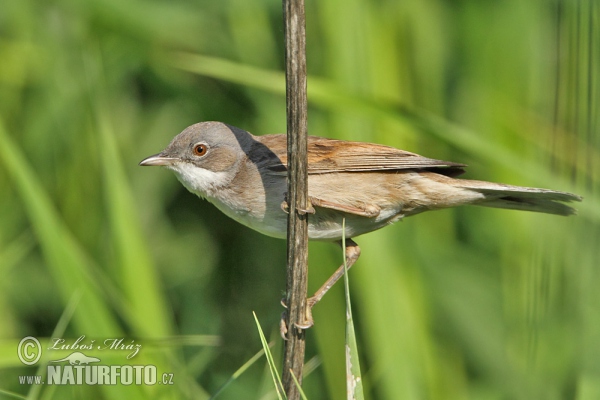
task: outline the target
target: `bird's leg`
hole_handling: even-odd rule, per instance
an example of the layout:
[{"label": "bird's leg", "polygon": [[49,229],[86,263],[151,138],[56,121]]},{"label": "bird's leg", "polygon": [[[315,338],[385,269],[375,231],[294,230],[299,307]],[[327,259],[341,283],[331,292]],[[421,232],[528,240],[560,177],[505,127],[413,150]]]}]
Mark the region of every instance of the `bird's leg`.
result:
[{"label": "bird's leg", "polygon": [[[295,325],[301,329],[307,329],[314,325],[314,321],[312,315],[312,307],[319,302],[330,288],[343,276],[345,269],[349,270],[359,257],[360,255],[360,248],[352,239],[346,239],[345,255],[346,259],[346,268],[343,263],[326,281],[315,293],[313,296],[307,299],[306,315],[303,322]],[[287,340],[286,335],[288,330],[286,325],[287,311],[286,309],[282,314],[280,324],[280,333],[283,339]],[[287,306],[283,298],[281,304],[287,309]],[[338,245],[342,246],[342,241],[338,241]]]},{"label": "bird's leg", "polygon": [[[311,310],[313,306],[319,302],[330,288],[343,276],[345,269],[350,269],[360,256],[360,247],[352,240],[347,238],[345,250],[346,263],[346,267],[342,264],[325,282],[315,293],[313,296],[307,299],[307,303],[305,321],[301,324],[296,324],[299,328],[304,329],[310,328],[314,323]],[[337,242],[342,245],[341,241]]]},{"label": "bird's leg", "polygon": [[[297,327],[301,329],[307,329],[314,325],[311,308],[320,301],[328,290],[343,276],[345,268],[343,263],[326,281],[315,293],[313,296],[307,299],[306,314],[304,320],[301,324],[296,324]],[[352,239],[347,239],[346,242],[345,252],[346,262],[346,269],[350,269],[360,256],[360,248]],[[282,314],[280,322],[280,333],[283,339],[287,340],[286,335],[288,330],[286,325],[287,311],[286,309]],[[287,306],[284,299],[282,299],[282,306],[287,309]],[[337,243],[342,245],[342,240]]]},{"label": "bird's leg", "polygon": [[[308,303],[311,307],[318,303],[329,289],[343,276],[345,269],[350,269],[360,256],[360,247],[351,239],[346,239],[345,247],[346,267],[342,264],[315,293],[313,296],[308,299]],[[338,245],[342,246],[342,242],[340,240]]]}]

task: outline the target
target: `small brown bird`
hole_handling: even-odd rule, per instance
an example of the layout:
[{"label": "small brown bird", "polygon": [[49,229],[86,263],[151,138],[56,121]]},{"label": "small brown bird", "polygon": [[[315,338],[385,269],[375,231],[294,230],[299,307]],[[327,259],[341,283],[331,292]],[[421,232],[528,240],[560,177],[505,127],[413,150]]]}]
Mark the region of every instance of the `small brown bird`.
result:
[{"label": "small brown bird", "polygon": [[[345,217],[346,255],[349,268],[360,255],[360,247],[351,238],[383,227],[406,217],[427,211],[465,205],[473,205],[539,212],[567,216],[575,213],[574,208],[562,203],[583,200],[580,196],[565,192],[453,178],[463,173],[466,165],[427,158],[413,153],[382,145],[329,139],[310,136],[308,140],[308,193],[311,206],[308,231],[310,239],[342,242],[342,221]],[[219,122],[202,122],[189,127],[175,137],[163,151],[140,162],[142,166],[164,166],[174,171],[178,178],[189,191],[209,201],[231,218],[266,235],[285,239],[287,230],[287,217],[285,211],[287,156],[287,137],[282,134],[255,136],[241,129]],[[342,265],[309,300],[309,306],[316,304],[330,287],[344,274]],[[313,324],[309,315],[304,328]]]}]

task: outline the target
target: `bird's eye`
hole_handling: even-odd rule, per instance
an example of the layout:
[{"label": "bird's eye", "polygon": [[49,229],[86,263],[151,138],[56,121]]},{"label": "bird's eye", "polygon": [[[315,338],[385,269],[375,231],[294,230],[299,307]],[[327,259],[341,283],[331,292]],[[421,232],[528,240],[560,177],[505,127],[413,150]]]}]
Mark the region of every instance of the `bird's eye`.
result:
[{"label": "bird's eye", "polygon": [[203,156],[207,153],[208,149],[208,148],[206,144],[196,144],[193,149],[194,154],[197,156]]}]

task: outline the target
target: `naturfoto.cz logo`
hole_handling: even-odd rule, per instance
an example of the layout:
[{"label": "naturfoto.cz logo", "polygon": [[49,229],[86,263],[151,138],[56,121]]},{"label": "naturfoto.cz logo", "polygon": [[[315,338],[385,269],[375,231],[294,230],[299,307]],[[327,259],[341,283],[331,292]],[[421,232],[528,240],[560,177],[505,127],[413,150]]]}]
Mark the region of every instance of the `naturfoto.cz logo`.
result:
[{"label": "naturfoto.cz logo", "polygon": [[[44,381],[42,376],[19,376],[19,384],[76,385],[147,385],[164,384],[169,385],[173,384],[173,373],[164,373],[159,376],[155,365],[135,365],[128,362],[123,365],[102,365],[100,358],[84,354],[83,351],[75,351],[65,357],[49,361],[46,370],[46,380]],[[133,342],[127,343],[122,339],[106,339],[100,345],[95,345],[93,340],[85,344],[85,336],[81,336],[70,344],[64,339],[53,339],[47,350],[82,350],[86,351],[119,350],[124,350],[128,352],[126,360],[130,360],[137,355],[142,346]],[[19,358],[24,365],[33,365],[40,360],[42,353],[42,347],[38,339],[28,336],[21,340],[17,349]]]}]

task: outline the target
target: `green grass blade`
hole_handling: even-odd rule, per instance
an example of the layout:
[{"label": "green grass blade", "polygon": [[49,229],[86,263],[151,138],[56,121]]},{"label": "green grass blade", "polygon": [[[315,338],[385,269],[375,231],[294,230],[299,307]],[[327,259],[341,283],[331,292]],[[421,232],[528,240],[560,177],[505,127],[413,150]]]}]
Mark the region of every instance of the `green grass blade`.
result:
[{"label": "green grass blade", "polygon": [[15,240],[0,251],[0,276],[4,276],[26,256],[34,247],[34,239],[30,231],[28,230],[24,232]]},{"label": "green grass blade", "polygon": [[[13,142],[0,120],[0,155],[21,196],[31,224],[44,253],[45,257],[63,303],[68,304],[75,293],[83,293],[73,317],[76,332],[97,337],[109,337],[122,336],[123,334],[97,282],[93,281],[92,262],[63,222],[33,170],[26,160],[17,145]],[[128,393],[129,399],[141,398],[141,388],[132,386]],[[102,386],[101,390],[108,396],[117,390],[110,386]],[[29,398],[37,398],[38,393],[34,391]]]},{"label": "green grass blade", "polygon": [[259,351],[246,362],[237,370],[232,375],[210,398],[211,400],[215,399],[231,384],[240,376],[251,366],[260,358],[265,354],[265,350],[263,348]]},{"label": "green grass blade", "polygon": [[267,341],[261,326],[255,313],[253,311],[253,314],[259,333],[261,341],[267,360],[271,373],[273,380],[274,385],[276,389],[277,393],[279,399],[287,399],[279,374],[277,371],[277,367],[274,361]]},{"label": "green grass blade", "polygon": [[307,400],[307,398],[299,382],[295,376],[292,370],[290,368],[290,372],[295,384],[297,387],[303,400]]},{"label": "green grass blade", "polygon": [[12,141],[0,120],[0,157],[19,192],[30,221],[47,260],[49,269],[54,279],[63,302],[67,304],[73,293],[79,290],[83,290],[83,295],[73,319],[78,331],[99,336],[105,336],[119,334],[120,330],[116,321],[107,307],[96,284],[89,280],[89,260],[60,217],[32,168],[27,162],[19,147]]},{"label": "green grass blade", "polygon": [[139,336],[148,338],[168,336],[172,334],[171,322],[167,310],[166,301],[159,283],[160,280],[150,257],[150,252],[144,240],[141,227],[137,216],[135,204],[117,147],[114,132],[105,113],[99,112],[98,118],[101,143],[101,149],[104,183],[106,190],[106,207],[109,213],[114,243],[118,253],[119,269],[124,293],[130,305],[129,316],[129,322]]},{"label": "green grass blade", "polygon": [[346,339],[345,344],[346,364],[347,398],[350,400],[360,400],[364,399],[362,377],[360,369],[360,364],[356,339],[351,307],[348,272],[345,251],[346,246],[345,229],[345,217],[342,223],[343,230],[342,243],[344,266],[344,280],[346,307]]},{"label": "green grass blade", "polygon": [[[63,337],[68,325],[72,318],[82,297],[82,292],[79,290],[75,292],[65,308],[61,316],[52,333],[51,338],[58,338]],[[38,399],[41,391],[44,387],[40,385],[32,385],[27,397],[29,399]],[[52,398],[57,388],[55,385],[45,387],[44,398]],[[46,379],[45,369],[45,363],[40,363],[35,375],[42,376]]]},{"label": "green grass blade", "polygon": [[26,397],[19,394],[1,389],[0,390],[0,394],[4,395],[7,398],[26,399],[27,399]]}]

